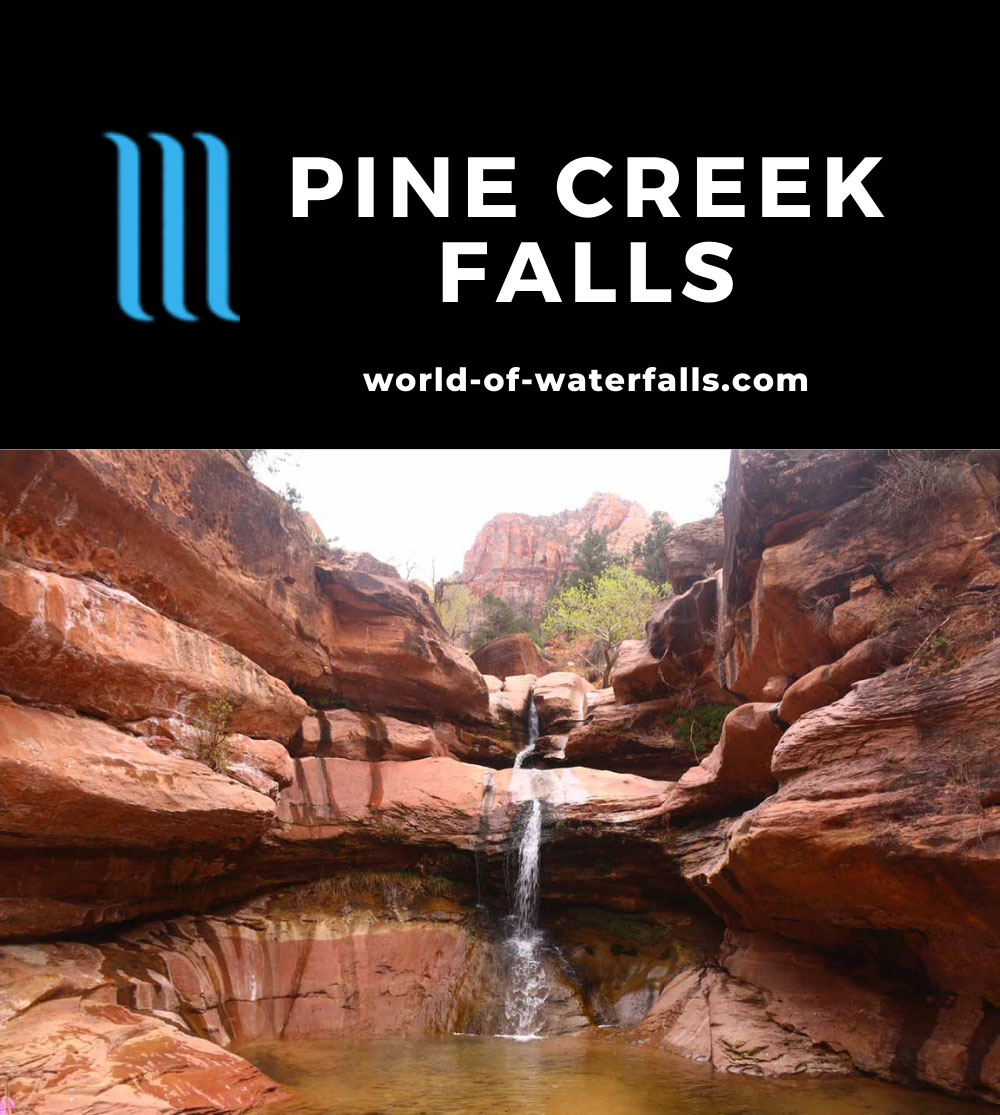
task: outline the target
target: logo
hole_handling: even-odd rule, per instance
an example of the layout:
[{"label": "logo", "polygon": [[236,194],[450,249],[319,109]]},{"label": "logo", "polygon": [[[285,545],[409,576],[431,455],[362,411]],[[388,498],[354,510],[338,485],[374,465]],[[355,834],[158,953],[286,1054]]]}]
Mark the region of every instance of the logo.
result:
[{"label": "logo", "polygon": [[[224,142],[215,135],[196,131],[192,137],[204,147],[206,158],[206,238],[206,298],[209,311],[224,322],[240,321],[229,305],[230,247],[229,152]],[[195,322],[200,319],[187,308],[185,300],[185,150],[179,141],[168,134],[153,132],[148,136],[160,146],[162,157],[162,287],[164,308],[171,317],[184,322]],[[142,306],[140,253],[141,229],[140,149],[134,140],[118,132],[106,132],[103,136],[116,145],[118,164],[118,264],[117,281],[118,303],[122,311],[134,321],[147,323],[155,320]]]}]

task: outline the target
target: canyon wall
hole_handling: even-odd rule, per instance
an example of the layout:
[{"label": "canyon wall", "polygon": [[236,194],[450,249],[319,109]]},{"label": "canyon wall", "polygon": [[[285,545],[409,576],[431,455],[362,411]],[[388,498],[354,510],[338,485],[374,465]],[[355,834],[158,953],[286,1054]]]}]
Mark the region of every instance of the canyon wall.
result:
[{"label": "canyon wall", "polygon": [[786,1071],[791,1063],[809,1065],[800,1037],[865,1071],[896,1081],[918,1080],[957,1093],[997,1101],[1000,1034],[996,973],[1000,968],[1000,557],[998,455],[990,452],[918,454],[734,451],[725,504],[724,568],[663,605],[647,624],[646,638],[625,648],[613,681],[617,697],[639,712],[679,706],[692,718],[721,699],[742,702],[726,716],[718,745],[677,780],[664,803],[671,853],[685,880],[728,928],[716,965],[676,977],[639,1029],[649,1040],[733,1071]]}]

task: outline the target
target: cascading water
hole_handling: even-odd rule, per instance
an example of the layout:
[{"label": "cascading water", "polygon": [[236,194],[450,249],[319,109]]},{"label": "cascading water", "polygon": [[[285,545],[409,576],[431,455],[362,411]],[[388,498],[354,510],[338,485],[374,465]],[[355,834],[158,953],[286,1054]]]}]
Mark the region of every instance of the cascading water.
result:
[{"label": "cascading water", "polygon": [[521,769],[525,759],[535,752],[539,733],[539,718],[532,691],[529,697],[528,710],[528,729],[526,746],[515,756],[514,770]]},{"label": "cascading water", "polygon": [[[543,807],[537,780],[545,778],[545,772],[528,770],[511,775],[511,790],[516,779],[525,783],[531,797],[517,843],[515,879],[510,926],[506,944],[510,957],[510,974],[505,1001],[506,1024],[509,1030],[504,1036],[520,1040],[530,1040],[540,1036],[541,1012],[549,993],[543,958],[544,936],[538,925],[538,899],[539,867],[543,825]],[[536,750],[539,726],[533,693],[529,699],[527,743],[515,759],[514,772],[522,771],[524,760]]]}]

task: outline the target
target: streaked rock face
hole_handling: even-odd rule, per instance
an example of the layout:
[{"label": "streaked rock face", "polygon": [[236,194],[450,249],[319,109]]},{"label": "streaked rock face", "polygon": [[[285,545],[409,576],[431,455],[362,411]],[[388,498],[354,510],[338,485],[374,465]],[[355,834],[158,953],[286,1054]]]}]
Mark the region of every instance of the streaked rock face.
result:
[{"label": "streaked rock face", "polygon": [[44,935],[130,917],[171,903],[170,888],[203,883],[224,872],[227,857],[253,847],[274,820],[275,802],[196,761],[157,752],[138,739],[91,718],[66,716],[16,703],[0,695],[0,859],[4,884],[0,902],[0,936]]},{"label": "streaked rock face", "polygon": [[245,656],[201,632],[168,619],[124,592],[91,580],[74,579],[4,561],[0,565],[0,673],[5,691],[19,699],[64,706],[120,723],[154,718],[198,723],[211,703],[224,701],[233,707],[230,730],[264,738],[289,739],[308,709],[303,700]]},{"label": "streaked rock face", "polygon": [[[434,920],[408,915],[395,918],[387,911],[379,918],[363,911],[346,917],[315,911],[304,917],[293,912],[247,918],[188,918],[124,935],[122,946],[150,963],[150,975],[136,985],[145,1008],[187,1015],[202,1032],[221,1045],[273,1038],[445,1034],[465,1027],[490,990],[481,985],[492,976],[488,947],[473,935],[471,921],[455,912]],[[151,973],[162,967],[168,979],[157,981]]]},{"label": "streaked rock face", "polygon": [[407,762],[362,762],[333,758],[297,759],[295,781],[279,798],[277,820],[271,839],[301,842],[333,840],[350,832],[391,830],[400,842],[446,843],[473,851],[477,841],[503,841],[518,805],[539,796],[546,805],[547,825],[591,820],[611,825],[632,823],[663,805],[670,783],[584,767],[555,770],[507,769],[499,771],[447,758],[428,758]]}]

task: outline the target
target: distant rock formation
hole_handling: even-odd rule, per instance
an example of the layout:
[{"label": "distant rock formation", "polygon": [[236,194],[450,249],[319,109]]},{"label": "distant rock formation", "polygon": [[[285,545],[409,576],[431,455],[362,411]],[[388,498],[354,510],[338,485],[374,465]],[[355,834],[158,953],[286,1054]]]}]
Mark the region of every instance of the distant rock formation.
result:
[{"label": "distant rock formation", "polygon": [[596,493],[579,510],[566,510],[552,515],[536,516],[520,513],[500,513],[483,526],[465,557],[461,580],[438,584],[437,595],[447,598],[456,591],[455,585],[466,586],[471,596],[470,607],[463,609],[463,628],[448,632],[462,645],[468,645],[480,616],[476,602],[488,593],[505,600],[518,615],[536,622],[540,619],[545,601],[562,575],[571,569],[576,548],[589,529],[606,534],[609,552],[615,555],[629,555],[635,542],[643,540],[650,527],[650,517],[640,504],[611,493]]}]

